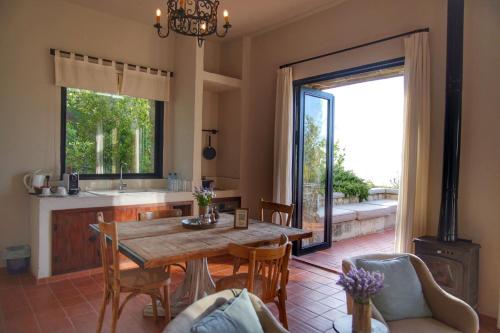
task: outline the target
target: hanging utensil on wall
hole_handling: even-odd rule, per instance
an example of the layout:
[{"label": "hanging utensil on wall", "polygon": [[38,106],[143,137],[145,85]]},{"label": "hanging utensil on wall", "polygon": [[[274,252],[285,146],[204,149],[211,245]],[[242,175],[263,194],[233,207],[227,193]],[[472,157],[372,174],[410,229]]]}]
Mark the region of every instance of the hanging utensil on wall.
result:
[{"label": "hanging utensil on wall", "polygon": [[218,130],[214,129],[210,129],[210,130],[203,129],[202,131],[205,132],[209,132],[208,137],[208,146],[206,146],[203,150],[202,154],[205,159],[210,160],[214,159],[215,158],[217,153],[215,148],[211,146],[211,135],[214,135],[218,133]]}]

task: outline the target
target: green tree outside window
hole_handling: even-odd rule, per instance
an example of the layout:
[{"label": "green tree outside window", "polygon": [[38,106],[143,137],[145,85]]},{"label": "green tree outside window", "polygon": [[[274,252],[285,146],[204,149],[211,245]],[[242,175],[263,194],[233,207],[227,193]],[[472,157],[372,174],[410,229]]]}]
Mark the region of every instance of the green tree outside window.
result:
[{"label": "green tree outside window", "polygon": [[[303,165],[303,178],[305,184],[325,184],[326,180],[326,144],[325,139],[321,137],[320,124],[311,117],[307,115],[304,120],[304,161],[308,161]],[[348,197],[359,197],[360,201],[368,199],[368,192],[372,184],[359,177],[351,170],[346,170],[344,166],[345,154],[345,149],[340,146],[339,142],[334,143],[333,191],[342,193]],[[319,193],[324,194],[324,189],[322,186]]]},{"label": "green tree outside window", "polygon": [[91,91],[67,88],[66,120],[66,166],[83,174],[118,174],[123,163],[126,173],[154,173],[155,111],[155,102],[147,99],[97,93]]}]

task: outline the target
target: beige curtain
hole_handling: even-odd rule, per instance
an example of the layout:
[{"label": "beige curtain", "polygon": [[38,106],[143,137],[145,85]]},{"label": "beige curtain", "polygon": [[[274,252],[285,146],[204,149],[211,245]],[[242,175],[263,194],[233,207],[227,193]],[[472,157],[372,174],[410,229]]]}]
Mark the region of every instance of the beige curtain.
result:
[{"label": "beige curtain", "polygon": [[56,49],[54,58],[55,66],[55,84],[58,86],[83,89],[112,94],[117,94],[162,101],[168,101],[170,93],[170,73],[164,74],[161,70],[153,71],[148,67],[146,71],[142,71],[139,66],[134,66],[134,70],[130,70],[128,65],[124,64],[123,69],[117,68],[115,60],[108,65],[103,63],[103,59],[100,58],[95,61],[89,61],[89,57],[85,55],[81,58],[77,58],[73,52],[69,56],[62,56],[60,51]]},{"label": "beige curtain", "polygon": [[274,150],[273,200],[278,203],[290,204],[292,200],[292,148],[293,142],[292,138],[293,128],[293,87],[292,68],[288,68],[279,69],[277,73],[277,81],[275,113]]},{"label": "beige curtain", "polygon": [[430,56],[428,36],[427,32],[412,35],[404,39],[405,56],[404,77],[405,100],[404,115],[403,153],[399,197],[396,226],[396,251],[403,252],[411,252],[413,248],[412,239],[426,234],[427,217],[427,200],[429,157],[430,105]]},{"label": "beige curtain", "polygon": [[163,75],[160,70],[154,73],[148,68],[147,73],[140,70],[139,66],[136,66],[134,70],[130,70],[127,65],[124,65],[123,76],[120,94],[129,96],[164,101],[168,101],[170,92],[170,77],[169,72],[167,75]]},{"label": "beige curtain", "polygon": [[57,49],[54,56],[55,68],[55,85],[58,86],[76,88],[114,94],[118,94],[118,75],[114,61],[109,65],[104,65],[102,59],[98,59],[97,63],[90,62],[88,56],[84,56],[81,60],[76,58],[74,53],[71,53],[69,57],[63,57]]}]

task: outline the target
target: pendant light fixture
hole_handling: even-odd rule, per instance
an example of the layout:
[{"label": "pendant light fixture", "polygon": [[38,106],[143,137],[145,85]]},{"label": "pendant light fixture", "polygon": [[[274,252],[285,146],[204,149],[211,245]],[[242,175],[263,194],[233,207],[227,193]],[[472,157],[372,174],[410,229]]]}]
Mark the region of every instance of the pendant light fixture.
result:
[{"label": "pendant light fixture", "polygon": [[156,11],[156,23],[154,26],[157,30],[158,36],[162,38],[168,37],[171,30],[183,35],[192,36],[197,38],[199,47],[201,47],[206,37],[215,33],[219,37],[225,37],[231,27],[229,23],[229,15],[227,10],[223,11],[224,21],[223,29],[220,34],[217,30],[217,18],[219,1],[215,0],[167,0],[167,22],[165,30],[160,22],[162,13],[159,7]]}]

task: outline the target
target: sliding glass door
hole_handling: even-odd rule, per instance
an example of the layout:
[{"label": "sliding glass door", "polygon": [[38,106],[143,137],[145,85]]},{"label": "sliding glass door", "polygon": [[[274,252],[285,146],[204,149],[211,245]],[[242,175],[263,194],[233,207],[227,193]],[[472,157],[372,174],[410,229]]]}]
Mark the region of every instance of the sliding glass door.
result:
[{"label": "sliding glass door", "polygon": [[295,114],[294,177],[293,195],[296,206],[296,213],[294,217],[294,226],[312,232],[312,237],[297,243],[294,250],[296,254],[306,253],[331,246],[331,226],[333,181],[332,177],[333,171],[333,145],[334,95],[305,87],[299,86],[295,88]]}]

